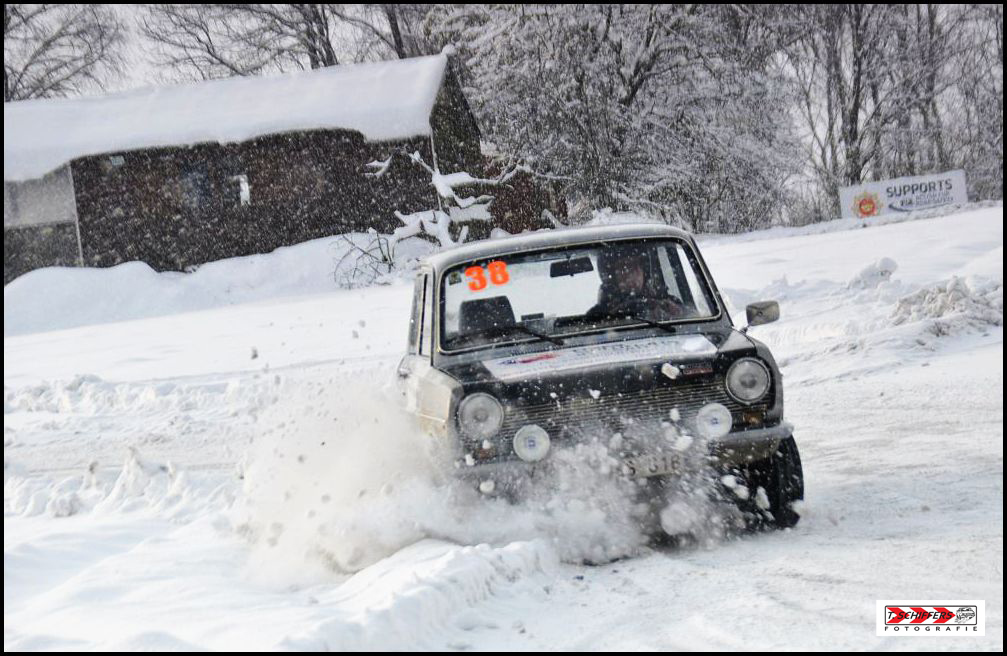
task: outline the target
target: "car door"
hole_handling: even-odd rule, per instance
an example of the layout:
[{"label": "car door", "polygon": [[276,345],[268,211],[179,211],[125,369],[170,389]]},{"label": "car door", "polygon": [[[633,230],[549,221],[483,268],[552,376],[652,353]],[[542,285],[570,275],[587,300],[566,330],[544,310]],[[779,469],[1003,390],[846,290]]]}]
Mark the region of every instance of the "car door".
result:
[{"label": "car door", "polygon": [[405,396],[407,409],[414,412],[417,408],[417,396],[419,382],[431,365],[431,344],[432,310],[431,275],[426,271],[421,271],[415,279],[412,309],[410,317],[406,355],[400,361],[397,372],[401,390]]}]

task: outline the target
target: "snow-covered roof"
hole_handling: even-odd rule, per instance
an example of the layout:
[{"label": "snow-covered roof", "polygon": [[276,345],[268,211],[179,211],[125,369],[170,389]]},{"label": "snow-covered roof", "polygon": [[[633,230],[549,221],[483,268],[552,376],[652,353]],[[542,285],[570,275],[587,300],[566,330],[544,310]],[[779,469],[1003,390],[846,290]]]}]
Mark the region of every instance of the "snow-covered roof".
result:
[{"label": "snow-covered roof", "polygon": [[521,252],[615,240],[665,237],[691,239],[687,232],[664,224],[639,223],[627,224],[543,230],[491,240],[482,240],[444,251],[427,258],[423,261],[437,272],[460,263],[469,262]]},{"label": "snow-covered roof", "polygon": [[401,60],[340,66],[268,77],[241,77],[145,89],[93,98],[29,100],[4,104],[4,180],[15,181],[38,178],[78,157],[143,148],[214,142],[237,142],[264,135],[299,130],[336,128],[360,131],[368,141],[387,141],[431,134],[430,116],[443,79],[447,58],[444,54]]}]

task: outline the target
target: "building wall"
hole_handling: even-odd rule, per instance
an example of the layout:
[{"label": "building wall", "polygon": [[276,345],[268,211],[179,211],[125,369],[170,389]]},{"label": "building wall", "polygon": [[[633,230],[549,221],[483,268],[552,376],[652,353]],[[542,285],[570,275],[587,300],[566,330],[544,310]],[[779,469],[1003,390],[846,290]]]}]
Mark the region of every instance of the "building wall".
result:
[{"label": "building wall", "polygon": [[65,166],[39,179],[4,183],[4,284],[31,270],[48,266],[74,266],[79,264],[74,188],[69,166]]},{"label": "building wall", "polygon": [[4,227],[51,224],[56,223],[73,223],[77,219],[73,182],[69,166],[64,166],[38,179],[12,182],[4,181]]},{"label": "building wall", "polygon": [[78,249],[76,227],[74,223],[57,223],[45,225],[32,225],[4,227],[4,281],[5,285],[17,277],[34,269],[51,266],[78,266]]},{"label": "building wall", "polygon": [[[401,225],[394,212],[410,213],[437,207],[438,200],[428,173],[405,156],[417,151],[429,165],[436,161],[442,171],[484,175],[478,127],[453,74],[448,72],[431,115],[432,136],[384,143],[366,142],[361,134],[344,130],[315,130],[272,135],[238,143],[156,148],[83,157],[42,180],[19,183],[16,189],[5,184],[5,278],[35,267],[60,264],[104,267],[138,259],[158,270],[186,270],[210,261],[264,252],[316,238],[371,229],[387,234]],[[57,214],[71,216],[74,223],[24,228],[8,239],[7,223],[40,223],[34,218]],[[54,181],[70,181],[54,192],[51,188]],[[489,224],[473,226],[488,233]]]},{"label": "building wall", "polygon": [[481,135],[476,121],[455,76],[449,67],[431,115],[431,124],[437,156],[438,167],[443,173],[467,172],[474,176],[480,177],[484,175],[484,163],[481,151],[480,141]]},{"label": "building wall", "polygon": [[[369,175],[376,170],[367,163],[387,160],[393,153],[418,151],[430,157],[429,138],[382,144],[367,143],[357,132],[323,130],[274,135],[236,144],[209,144],[146,150],[83,158],[72,163],[85,266],[109,266],[131,260],[143,260],[158,270],[183,270],[213,260],[268,251],[319,237],[373,228],[386,233],[399,225],[392,211],[416,211],[429,208],[436,200],[427,175],[402,157],[394,157],[388,170],[381,176]],[[247,204],[243,203],[240,176],[247,182]]]}]

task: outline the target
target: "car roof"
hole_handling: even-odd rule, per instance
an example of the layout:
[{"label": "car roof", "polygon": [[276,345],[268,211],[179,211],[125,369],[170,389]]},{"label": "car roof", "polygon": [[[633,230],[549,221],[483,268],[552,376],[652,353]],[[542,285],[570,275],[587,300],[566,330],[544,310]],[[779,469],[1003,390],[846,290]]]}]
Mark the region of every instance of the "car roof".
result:
[{"label": "car roof", "polygon": [[549,229],[495,239],[482,240],[449,249],[427,257],[423,262],[438,272],[458,264],[521,252],[626,239],[664,237],[691,239],[691,235],[683,230],[666,225],[649,223]]}]

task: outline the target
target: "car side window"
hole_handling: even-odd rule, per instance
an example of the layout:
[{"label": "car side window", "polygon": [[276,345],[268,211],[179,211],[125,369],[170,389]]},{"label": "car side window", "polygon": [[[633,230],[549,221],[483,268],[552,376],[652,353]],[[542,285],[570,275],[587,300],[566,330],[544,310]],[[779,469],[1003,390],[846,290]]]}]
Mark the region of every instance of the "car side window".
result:
[{"label": "car side window", "polygon": [[666,248],[661,248],[657,249],[658,259],[661,267],[663,279],[669,293],[676,298],[682,299],[683,295],[679,287],[678,278],[671,262]]},{"label": "car side window", "polygon": [[424,283],[424,276],[418,275],[415,281],[411,315],[410,316],[407,354],[414,355],[418,353],[419,335],[419,331],[421,324],[421,314],[423,305]]},{"label": "car side window", "polygon": [[672,265],[681,281],[680,286],[682,294],[681,298],[687,301],[701,316],[711,316],[714,312],[714,303],[708,295],[707,288],[699,282],[696,272],[699,268],[699,263],[695,260],[695,256],[682,245],[676,245],[674,249],[668,248],[672,261]]},{"label": "car side window", "polygon": [[669,292],[689,308],[694,311],[700,316],[709,316],[713,314],[711,301],[707,295],[704,287],[699,281],[696,275],[698,265],[683,245],[677,244],[658,249],[658,257],[661,267],[663,276]]},{"label": "car side window", "polygon": [[431,355],[432,331],[432,317],[433,313],[431,309],[432,290],[431,275],[423,275],[418,284],[420,288],[420,295],[419,299],[420,311],[419,350],[420,355],[427,356]]}]

